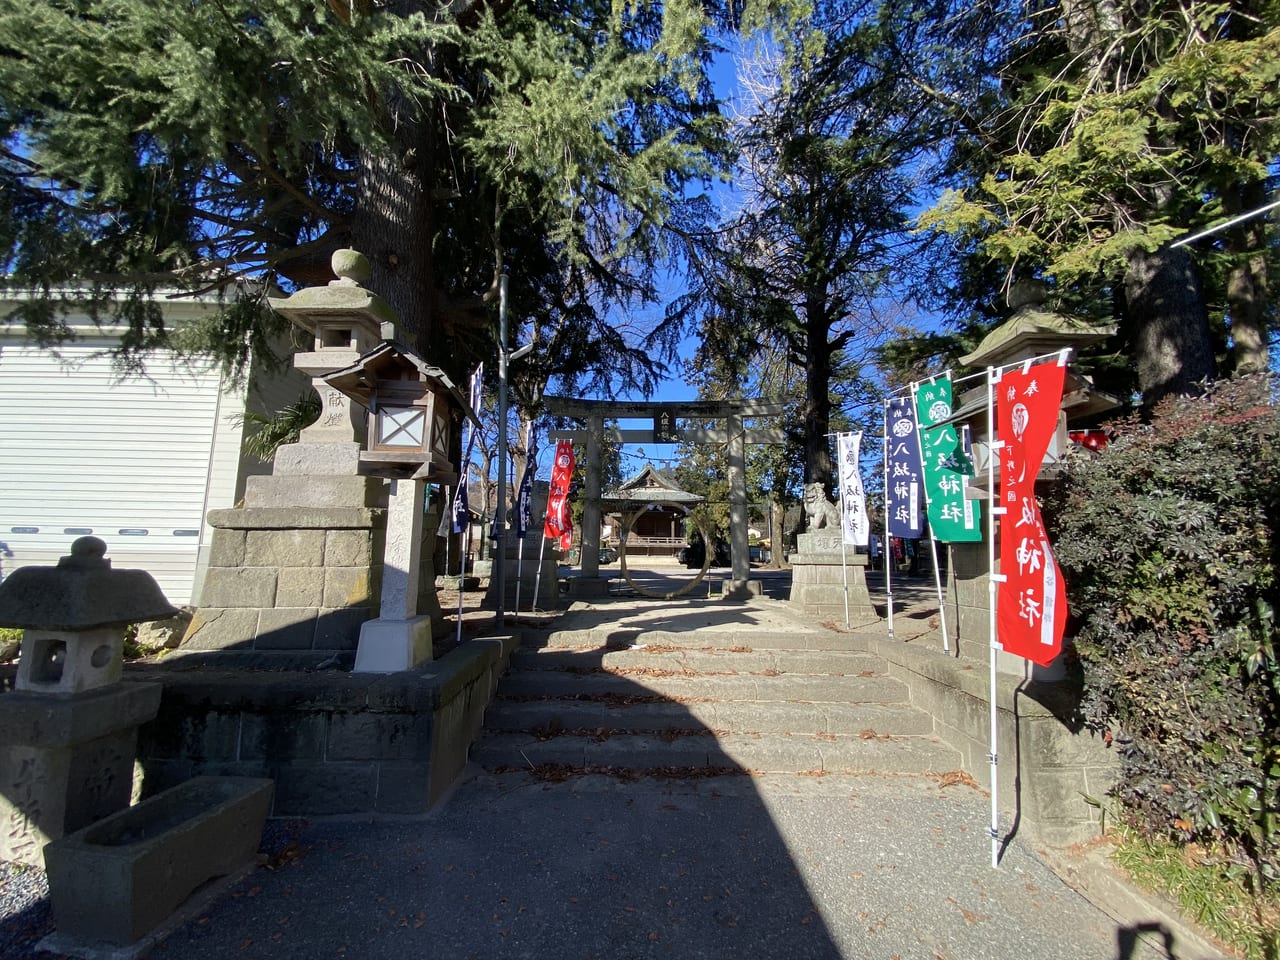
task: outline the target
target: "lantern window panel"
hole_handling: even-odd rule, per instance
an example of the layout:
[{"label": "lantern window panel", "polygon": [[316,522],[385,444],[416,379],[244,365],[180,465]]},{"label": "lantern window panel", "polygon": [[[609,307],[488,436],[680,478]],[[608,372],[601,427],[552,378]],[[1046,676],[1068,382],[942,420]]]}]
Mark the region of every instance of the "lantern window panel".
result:
[{"label": "lantern window panel", "polygon": [[426,409],[422,407],[404,407],[379,405],[376,417],[376,442],[378,446],[422,450],[425,444],[428,418]]}]

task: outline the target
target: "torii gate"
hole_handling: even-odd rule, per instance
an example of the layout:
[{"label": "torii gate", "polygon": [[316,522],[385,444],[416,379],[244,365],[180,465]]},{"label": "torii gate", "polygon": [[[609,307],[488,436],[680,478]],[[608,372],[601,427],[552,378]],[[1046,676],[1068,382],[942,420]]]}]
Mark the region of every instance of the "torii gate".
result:
[{"label": "torii gate", "polygon": [[[582,544],[594,544],[600,541],[603,440],[607,437],[625,443],[719,443],[727,445],[732,565],[731,579],[723,595],[729,599],[744,599],[754,593],[749,584],[748,513],[745,473],[745,443],[783,443],[784,435],[780,428],[743,428],[743,417],[782,415],[787,404],[777,400],[607,401],[548,396],[543,399],[549,414],[588,420],[587,430],[554,430],[549,433],[550,440],[568,439],[585,445],[585,484],[581,539]],[[581,550],[582,578],[570,587],[580,595],[608,587],[598,580],[598,551]],[[604,429],[605,419],[653,418],[653,429]],[[675,427],[676,418],[727,420],[726,426],[711,429]]]}]

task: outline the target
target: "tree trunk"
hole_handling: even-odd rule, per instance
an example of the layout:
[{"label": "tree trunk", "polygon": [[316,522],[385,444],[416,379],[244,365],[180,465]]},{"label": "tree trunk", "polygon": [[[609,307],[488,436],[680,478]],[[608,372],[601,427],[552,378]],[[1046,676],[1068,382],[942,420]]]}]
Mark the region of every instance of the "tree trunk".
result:
[{"label": "tree trunk", "polygon": [[785,508],[780,500],[775,496],[770,500],[769,507],[771,520],[770,525],[770,560],[769,567],[777,569],[784,569],[790,566],[785,557]]},{"label": "tree trunk", "polygon": [[829,494],[833,485],[834,471],[829,451],[830,398],[831,352],[828,340],[829,324],[827,320],[825,298],[812,293],[806,296],[806,325],[804,425],[805,463],[803,483],[820,482]]},{"label": "tree trunk", "polygon": [[[1233,373],[1238,376],[1261,373],[1269,369],[1269,355],[1266,322],[1266,309],[1268,288],[1267,277],[1265,218],[1257,217],[1225,232],[1223,242],[1231,261],[1227,283],[1227,296],[1233,352]],[[1236,189],[1229,188],[1223,190],[1224,212],[1232,216],[1262,207],[1268,201],[1264,184],[1255,181]]]},{"label": "tree trunk", "polygon": [[[372,266],[369,288],[395,308],[400,322],[400,340],[419,351],[427,360],[455,375],[449,356],[432,347],[434,282],[432,250],[433,220],[428,187],[416,164],[408,165],[401,157],[386,153],[365,153],[361,160],[358,205],[353,218],[353,246],[369,257]],[[399,138],[406,151],[409,146]]]},{"label": "tree trunk", "polygon": [[1215,376],[1215,364],[1206,311],[1198,278],[1187,250],[1164,247],[1156,251],[1135,250],[1129,256],[1124,282],[1126,319],[1131,331],[1144,407],[1150,407],[1167,395],[1196,393],[1201,383]]}]

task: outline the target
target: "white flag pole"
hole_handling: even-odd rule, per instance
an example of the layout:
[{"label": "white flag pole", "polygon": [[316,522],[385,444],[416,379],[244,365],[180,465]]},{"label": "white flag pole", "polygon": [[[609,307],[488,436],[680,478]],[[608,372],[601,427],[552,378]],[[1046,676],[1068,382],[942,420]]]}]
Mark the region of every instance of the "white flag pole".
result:
[{"label": "white flag pole", "polygon": [[847,549],[842,532],[841,542],[842,552],[842,567],[844,598],[846,628],[850,628],[849,597],[848,582]]},{"label": "white flag pole", "polygon": [[882,404],[883,418],[882,434],[884,487],[884,512],[883,541],[881,550],[887,601],[888,627],[889,638],[894,639],[894,603],[892,589],[891,567],[892,545],[889,529],[889,500],[890,480],[888,459],[889,455],[889,435],[888,431],[889,409],[889,400],[883,400]]},{"label": "white flag pole", "polygon": [[933,534],[933,528],[931,524],[930,529],[930,543],[935,584],[935,590],[939,603],[939,613],[944,653],[950,653],[949,640],[949,632],[947,627],[945,610],[946,606],[945,597],[941,582],[941,576],[938,563],[938,542]]},{"label": "white flag pole", "polygon": [[[539,557],[531,611],[537,610],[538,589],[541,584],[541,574],[546,553],[546,538],[545,534],[547,517],[549,517],[550,503],[550,490],[549,492],[543,518],[542,531],[538,538],[539,542]],[[558,583],[558,577],[554,578]]]},{"label": "white flag pole", "polygon": [[462,543],[462,549],[460,557],[460,568],[458,584],[458,592],[459,596],[458,605],[456,641],[460,645],[462,637],[463,603],[465,588],[465,580],[466,562],[469,551],[472,524],[468,515]]},{"label": "white flag pole", "polygon": [[515,610],[518,615],[520,607],[521,582],[522,574],[523,552],[525,541],[525,537],[520,537],[517,550],[517,579],[515,593]]},{"label": "white flag pole", "polygon": [[450,567],[450,548],[452,536],[451,521],[452,505],[451,494],[451,487],[446,485],[441,509],[443,514],[441,525],[447,532],[444,537],[446,544],[444,563],[444,573],[447,578]]},{"label": "white flag pole", "polygon": [[[937,566],[936,534],[933,523],[929,522],[929,533],[933,562],[936,592],[939,602],[939,618],[944,652],[949,654],[949,631],[947,626],[945,608],[946,606],[940,583]],[[916,396],[918,381],[911,384],[910,400],[915,414],[921,475],[921,479],[924,489],[924,494],[927,518],[931,499],[924,459],[924,427],[919,418],[919,412]]]},{"label": "white flag pole", "polygon": [[996,516],[1005,514],[1006,508],[999,500],[995,484],[997,452],[1003,447],[1003,442],[997,439],[994,406],[994,388],[1000,377],[999,371],[989,366],[987,394],[988,454],[988,489],[990,494],[988,528],[989,616],[989,694],[990,750],[989,754],[991,807],[990,818],[991,865],[994,870],[999,864],[1000,825],[998,795],[998,722],[997,681],[997,659],[999,648],[997,617],[997,586],[1005,576],[996,572]]}]

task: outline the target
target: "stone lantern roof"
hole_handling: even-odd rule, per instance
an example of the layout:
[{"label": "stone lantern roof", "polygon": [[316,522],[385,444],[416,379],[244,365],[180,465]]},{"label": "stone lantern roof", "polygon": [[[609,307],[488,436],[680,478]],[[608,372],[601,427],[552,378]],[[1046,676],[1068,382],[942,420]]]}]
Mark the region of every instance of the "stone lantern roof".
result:
[{"label": "stone lantern roof", "polygon": [[336,250],[331,258],[331,268],[337,278],[323,286],[304,287],[286,298],[267,298],[272,308],[299,325],[314,333],[323,322],[339,319],[355,318],[370,325],[385,339],[393,339],[398,318],[393,308],[381,298],[360,285],[368,281],[371,270],[367,258],[356,250]]},{"label": "stone lantern roof", "polygon": [[1037,281],[1024,281],[1014,285],[1008,299],[1014,311],[1009,319],[989,332],[973,352],[960,358],[962,364],[972,367],[998,366],[1052,353],[1067,347],[1076,347],[1106,339],[1116,333],[1114,325],[1101,326],[1050,310],[1045,305],[1047,292],[1043,284]]},{"label": "stone lantern roof", "polygon": [[164,596],[154,578],[144,570],[115,570],[105,556],[107,545],[97,537],[83,536],[73,542],[70,555],[61,558],[56,567],[40,566],[21,567],[8,575],[0,585],[0,626],[40,630],[78,632],[169,618],[179,613]]}]

